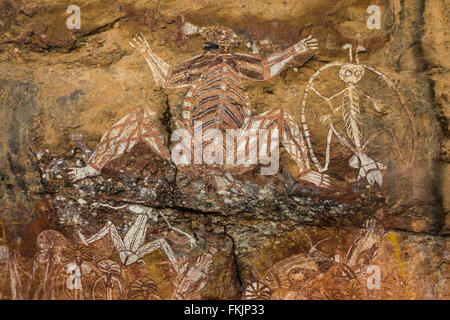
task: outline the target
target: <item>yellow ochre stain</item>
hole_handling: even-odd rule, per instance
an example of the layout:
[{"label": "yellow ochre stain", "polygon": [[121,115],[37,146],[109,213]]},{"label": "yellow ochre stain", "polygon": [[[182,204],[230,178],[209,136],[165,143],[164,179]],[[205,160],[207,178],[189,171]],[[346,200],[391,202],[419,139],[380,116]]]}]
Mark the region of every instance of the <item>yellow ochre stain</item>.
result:
[{"label": "yellow ochre stain", "polygon": [[395,253],[396,257],[399,267],[400,271],[400,275],[406,283],[406,272],[401,256],[400,248],[399,248],[397,236],[395,233],[390,233],[385,237],[387,240],[391,240],[394,246]]},{"label": "yellow ochre stain", "polygon": [[406,276],[406,269],[405,269],[403,261],[402,261],[400,248],[398,242],[397,235],[394,233],[390,233],[384,238],[391,241],[392,241],[394,248],[397,261],[397,262],[399,266],[399,274],[403,281],[405,286],[405,294],[410,297],[414,299],[415,299],[417,295],[414,291],[409,288]]}]

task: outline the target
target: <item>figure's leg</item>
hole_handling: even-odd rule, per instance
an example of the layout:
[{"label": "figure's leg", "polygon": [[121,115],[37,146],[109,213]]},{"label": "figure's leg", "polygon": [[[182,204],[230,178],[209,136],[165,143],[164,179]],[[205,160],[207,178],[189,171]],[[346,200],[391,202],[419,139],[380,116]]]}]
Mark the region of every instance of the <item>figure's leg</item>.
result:
[{"label": "figure's leg", "polygon": [[[264,129],[268,130],[278,128],[281,142],[286,150],[291,156],[298,166],[299,174],[300,179],[306,182],[311,183],[320,188],[329,188],[330,186],[327,175],[322,174],[315,171],[311,170],[308,157],[308,152],[301,132],[292,115],[285,109],[281,108],[276,110],[270,110],[252,118],[248,124],[248,128]],[[248,148],[252,148],[251,144]]]},{"label": "figure's leg", "polygon": [[124,238],[124,244],[130,251],[137,252],[141,246],[144,242],[147,229],[147,222],[149,218],[147,214],[145,213],[137,216],[135,221],[128,231]]},{"label": "figure's leg", "polygon": [[165,139],[164,130],[155,113],[147,109],[140,108],[129,114],[123,118],[106,131],[95,151],[92,155],[87,166],[82,168],[72,168],[69,173],[73,176],[74,181],[82,179],[86,177],[98,175],[103,167],[109,162],[130,151],[138,142],[143,141],[147,143],[152,149],[156,153],[165,159],[169,159],[169,151],[163,144]]},{"label": "figure's leg", "polygon": [[142,258],[143,257],[159,249],[161,249],[167,256],[169,260],[173,266],[177,274],[180,272],[180,267],[173,251],[166,239],[162,238],[157,240],[156,240],[145,244],[141,246],[137,252],[138,257]]},{"label": "figure's leg", "polygon": [[131,264],[135,262],[139,259],[136,251],[128,249],[126,243],[120,236],[115,226],[109,220],[104,227],[97,233],[87,239],[82,235],[80,231],[78,233],[81,240],[86,246],[90,243],[98,241],[104,237],[109,234],[112,242],[114,246],[119,253],[120,260],[123,264],[127,265]]},{"label": "figure's leg", "polygon": [[111,239],[115,247],[118,251],[122,251],[125,250],[125,245],[116,228],[114,224],[113,225],[111,221],[108,221],[104,227],[98,232],[90,237],[86,239],[82,234],[81,231],[78,231],[78,234],[81,240],[86,246],[90,243],[95,242],[101,239],[107,235],[108,234],[110,234]]},{"label": "figure's leg", "polygon": [[150,146],[153,152],[154,152],[162,158],[166,160],[170,160],[170,152],[168,148],[168,136],[166,130],[158,118],[157,114],[148,109],[143,109],[143,118],[141,130],[141,138],[144,142]]}]

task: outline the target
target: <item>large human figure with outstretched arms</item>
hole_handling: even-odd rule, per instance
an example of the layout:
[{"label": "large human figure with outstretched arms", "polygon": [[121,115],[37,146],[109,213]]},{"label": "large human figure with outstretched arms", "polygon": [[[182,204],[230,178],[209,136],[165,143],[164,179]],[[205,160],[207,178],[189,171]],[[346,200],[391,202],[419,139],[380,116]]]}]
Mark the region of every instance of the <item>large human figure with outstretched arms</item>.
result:
[{"label": "large human figure with outstretched arms", "polygon": [[[225,134],[229,130],[263,130],[274,131],[286,150],[297,164],[300,180],[320,188],[329,188],[329,182],[327,176],[311,170],[306,148],[302,134],[292,115],[284,108],[278,107],[258,115],[252,115],[249,99],[241,80],[246,79],[258,81],[268,80],[280,74],[295,58],[299,65],[303,65],[314,56],[312,51],[318,48],[318,41],[310,36],[283,51],[275,53],[265,58],[252,54],[235,53],[231,51],[232,44],[238,41],[237,35],[230,29],[223,27],[207,27],[201,28],[187,23],[182,27],[185,35],[201,34],[207,42],[215,44],[218,48],[217,52],[198,55],[185,62],[171,67],[154,53],[143,35],[136,36],[129,44],[141,53],[151,69],[156,84],[164,89],[188,88],[183,104],[182,120],[176,120],[176,125],[192,133],[194,138],[195,124],[200,122],[202,130],[216,129]],[[71,173],[75,181],[86,177],[98,175],[107,163],[129,151],[139,142],[144,142],[158,155],[167,160],[171,159],[168,147],[167,132],[158,119],[157,114],[147,108],[139,108],[116,123],[105,133],[86,166],[81,168],[72,168]],[[222,179],[231,191],[237,191],[239,182],[233,176],[254,169],[254,164],[240,163],[233,165],[209,164],[197,160],[198,155],[193,154],[189,162],[178,166],[180,170],[192,175],[204,176],[205,185],[216,186],[217,179]],[[238,137],[238,142],[231,152],[235,152],[242,144],[249,153],[259,145],[248,137]],[[210,141],[202,141],[202,146],[220,143],[215,138]],[[268,148],[267,153],[278,151],[271,149],[272,143],[266,143],[263,148]],[[233,142],[225,139],[221,146]],[[224,146],[225,152],[229,154],[230,150]]]}]

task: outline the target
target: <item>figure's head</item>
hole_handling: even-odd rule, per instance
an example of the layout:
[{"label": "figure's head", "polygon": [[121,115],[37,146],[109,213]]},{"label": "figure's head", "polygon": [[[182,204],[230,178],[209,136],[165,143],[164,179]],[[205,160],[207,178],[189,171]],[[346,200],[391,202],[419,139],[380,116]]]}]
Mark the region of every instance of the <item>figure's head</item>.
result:
[{"label": "figure's head", "polygon": [[183,31],[185,35],[190,35],[201,34],[204,38],[206,42],[214,43],[219,46],[226,47],[232,46],[231,44],[239,42],[239,38],[231,29],[224,27],[219,26],[213,27],[198,27],[194,25],[186,22],[183,26]]},{"label": "figure's head", "polygon": [[353,64],[346,64],[340,68],[339,73],[339,78],[346,83],[350,83],[355,84],[361,80],[365,72],[365,68],[361,65]]}]

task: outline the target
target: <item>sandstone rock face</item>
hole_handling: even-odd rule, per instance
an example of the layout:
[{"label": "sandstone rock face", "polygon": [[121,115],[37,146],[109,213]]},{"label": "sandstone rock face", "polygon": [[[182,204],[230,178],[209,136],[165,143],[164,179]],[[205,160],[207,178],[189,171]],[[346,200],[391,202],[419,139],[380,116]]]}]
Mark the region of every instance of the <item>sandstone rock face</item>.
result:
[{"label": "sandstone rock face", "polygon": [[[448,2],[440,0],[333,1],[329,0],[237,1],[122,1],[78,0],[81,28],[67,28],[78,18],[65,10],[73,3],[58,0],[26,1],[0,0],[0,241],[0,299],[449,299],[449,249],[448,136]],[[212,107],[222,128],[258,123],[281,134],[279,169],[272,175],[261,175],[262,164],[252,165],[182,166],[167,154],[179,143],[171,140],[180,127],[192,133],[194,118],[207,121]],[[224,46],[221,31],[214,26],[229,28],[240,40]],[[74,181],[71,171],[81,173],[90,164],[98,171]],[[380,28],[368,28],[377,18],[368,6],[378,5]],[[318,186],[309,175],[329,180],[330,187]],[[138,44],[146,42],[152,51],[140,52]],[[311,34],[318,42],[319,50],[312,39],[293,47]],[[252,113],[240,115],[249,101]],[[218,102],[195,100],[196,94]],[[147,40],[134,37],[141,33]]]}]

